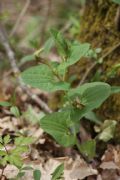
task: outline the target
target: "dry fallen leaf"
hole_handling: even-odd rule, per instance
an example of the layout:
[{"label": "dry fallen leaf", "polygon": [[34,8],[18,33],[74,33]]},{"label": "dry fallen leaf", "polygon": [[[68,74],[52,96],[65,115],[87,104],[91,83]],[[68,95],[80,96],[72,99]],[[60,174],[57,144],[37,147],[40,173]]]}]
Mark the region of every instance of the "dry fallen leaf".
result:
[{"label": "dry fallen leaf", "polygon": [[110,161],[108,162],[103,162],[100,166],[100,168],[105,169],[119,169],[119,168],[114,162]]}]

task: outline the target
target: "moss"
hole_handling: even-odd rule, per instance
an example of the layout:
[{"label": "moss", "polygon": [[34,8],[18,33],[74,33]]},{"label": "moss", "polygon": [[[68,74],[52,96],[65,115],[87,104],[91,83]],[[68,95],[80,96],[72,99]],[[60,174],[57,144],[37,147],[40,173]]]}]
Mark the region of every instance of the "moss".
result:
[{"label": "moss", "polygon": [[[92,47],[97,48],[99,47],[103,49],[102,50],[101,56],[102,56],[108,52],[109,52],[111,48],[120,42],[120,33],[117,29],[115,23],[115,19],[118,6],[114,3],[113,3],[109,0],[103,1],[105,0],[91,0],[86,6],[83,17],[82,16],[81,29],[80,34],[78,38],[81,42],[88,42],[92,44]],[[103,64],[96,68],[100,68],[102,72],[101,79],[102,81],[106,81],[112,85],[119,85],[120,87],[120,72],[118,72],[115,78],[108,78],[107,74],[115,64],[120,63],[120,48],[118,48],[113,51],[105,58],[104,59]],[[106,119],[114,119],[119,121],[120,123],[120,94],[116,94],[116,95],[111,96],[104,104],[99,111],[99,114],[103,116],[105,120]],[[76,65],[72,67],[70,71],[70,76],[75,71],[78,75],[78,79],[80,82],[81,77],[84,73],[86,69],[90,66],[91,62],[87,60],[83,59]],[[99,69],[94,69],[94,70],[88,78],[87,81],[90,81],[91,77],[95,72],[94,71]],[[120,137],[120,132],[118,136],[118,134],[120,127],[119,125],[117,131],[117,136],[115,137]]]}]

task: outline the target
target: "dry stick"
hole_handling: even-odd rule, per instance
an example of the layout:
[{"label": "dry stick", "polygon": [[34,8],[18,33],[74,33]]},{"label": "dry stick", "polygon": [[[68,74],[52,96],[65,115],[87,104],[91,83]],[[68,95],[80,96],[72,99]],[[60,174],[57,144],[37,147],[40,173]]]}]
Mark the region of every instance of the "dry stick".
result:
[{"label": "dry stick", "polygon": [[24,16],[29,6],[31,1],[29,0],[27,0],[19,16],[18,17],[16,22],[10,34],[10,37],[14,35],[14,34],[18,28],[20,24],[20,23]]},{"label": "dry stick", "polygon": [[87,69],[79,84],[79,85],[83,84],[86,79],[87,78],[89,74],[95,66],[96,66],[97,62],[95,62],[88,68],[90,69]]},{"label": "dry stick", "polygon": [[[79,85],[83,84],[90,73],[93,69],[93,68],[99,63],[95,62],[89,67],[89,70],[88,68],[84,75],[79,84]],[[114,46],[106,53],[100,58],[103,59],[105,58],[115,50],[119,47],[120,47],[120,42],[118,43]]]},{"label": "dry stick", "polygon": [[18,67],[17,66],[16,62],[17,60],[15,59],[15,55],[12,49],[11,48],[7,38],[4,31],[3,30],[2,26],[0,24],[0,39],[1,43],[3,46],[5,50],[8,57],[9,62],[12,68],[13,72],[15,76],[17,75],[17,79],[20,86],[23,91],[36,103],[47,113],[51,113],[52,111],[44,101],[43,101],[36,95],[35,94],[33,95],[29,88],[24,84],[21,78],[21,77],[18,76],[20,73],[20,71]]}]

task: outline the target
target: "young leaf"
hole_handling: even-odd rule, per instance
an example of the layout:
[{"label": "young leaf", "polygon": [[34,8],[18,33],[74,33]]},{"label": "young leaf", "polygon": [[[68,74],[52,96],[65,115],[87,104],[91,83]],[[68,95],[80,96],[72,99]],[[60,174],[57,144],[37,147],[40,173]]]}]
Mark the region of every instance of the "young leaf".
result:
[{"label": "young leaf", "polygon": [[17,175],[15,180],[17,180],[21,178],[25,175],[25,172],[19,172]]},{"label": "young leaf", "polygon": [[70,85],[69,84],[64,82],[60,82],[57,80],[56,80],[54,75],[51,69],[46,65],[39,65],[28,69],[22,73],[22,78],[24,82],[25,83],[32,86],[32,87],[39,88],[43,90],[51,92],[59,90],[68,90]]},{"label": "young leaf", "polygon": [[46,54],[44,55],[48,54],[52,47],[53,47],[54,43],[53,37],[50,37],[45,43],[43,49],[43,54]]},{"label": "young leaf", "polygon": [[70,52],[71,52],[69,57],[66,61],[66,62],[61,63],[58,68],[59,73],[64,72],[66,68],[74,64],[80,60],[80,58],[85,57],[87,54],[90,47],[90,44],[86,43],[82,44],[77,44],[79,43],[72,45],[71,50],[70,48]]},{"label": "young leaf", "polygon": [[114,2],[118,4],[120,4],[120,0],[111,0]]},{"label": "young leaf", "polygon": [[11,151],[13,155],[14,154],[15,155],[16,154],[17,155],[21,155],[23,153],[28,151],[28,146],[24,145],[19,146],[21,145],[17,146],[16,147],[16,148]]},{"label": "young leaf", "polygon": [[120,93],[120,86],[112,86],[111,89],[111,94]]},{"label": "young leaf", "polygon": [[8,162],[10,162],[10,164],[17,166],[15,167],[21,168],[23,164],[21,157],[21,156],[15,154],[12,154],[8,155]]},{"label": "young leaf", "polygon": [[20,112],[17,106],[12,106],[10,109],[10,111],[14,116],[18,118],[19,116],[20,118]]},{"label": "young leaf", "polygon": [[36,169],[33,171],[33,174],[34,180],[40,180],[41,178],[41,174],[40,170]]},{"label": "young leaf", "polygon": [[71,125],[70,112],[66,111],[67,112],[56,112],[49,115],[47,115],[40,120],[40,125],[43,130],[52,136],[53,136],[54,139],[60,144],[65,147],[71,146],[75,144],[75,140],[76,138],[73,133],[72,133],[70,129]]},{"label": "young leaf", "polygon": [[60,32],[55,29],[51,29],[51,33],[55,41],[57,47],[58,53],[59,51],[60,56],[65,57],[69,54],[69,50],[68,45],[65,39],[61,33],[62,32]]},{"label": "young leaf", "polygon": [[64,168],[64,164],[63,163],[61,164],[56,168],[52,174],[52,179],[50,180],[57,180],[61,178],[63,174]]},{"label": "young leaf", "polygon": [[15,145],[19,146],[19,145],[23,146],[21,145],[28,145],[32,143],[33,143],[34,139],[33,137],[17,137],[19,138],[15,138]]},{"label": "young leaf", "polygon": [[33,106],[28,106],[28,109],[24,112],[22,116],[27,120],[28,120],[32,123],[34,124],[38,123],[41,118],[45,116],[45,113],[43,112],[38,113],[36,112],[35,111],[32,107]]},{"label": "young leaf", "polygon": [[93,122],[99,125],[101,124],[101,119],[92,111],[87,112],[84,116],[84,117],[92,122]]},{"label": "young leaf", "polygon": [[10,136],[11,135],[8,135],[4,137],[3,140],[3,141],[5,145],[9,143],[11,141]]},{"label": "young leaf", "polygon": [[0,156],[6,156],[7,155],[6,151],[0,150]]},{"label": "young leaf", "polygon": [[88,141],[87,141],[83,143],[79,146],[80,148],[80,152],[86,156],[90,159],[92,159],[94,157],[96,153],[95,154],[96,148],[96,144],[95,140],[90,140]]},{"label": "young leaf", "polygon": [[87,111],[91,111],[93,109],[97,108],[108,98],[111,93],[111,88],[107,83],[99,82],[93,82],[91,83],[87,83],[76,88],[77,89],[72,89],[68,92],[68,96],[73,99],[77,96],[79,98],[80,102],[80,104],[84,105],[87,110]]},{"label": "young leaf", "polygon": [[0,102],[0,106],[7,107],[11,106],[11,103],[10,102],[2,101]]},{"label": "young leaf", "polygon": [[1,135],[0,138],[0,143],[3,143],[3,139]]}]

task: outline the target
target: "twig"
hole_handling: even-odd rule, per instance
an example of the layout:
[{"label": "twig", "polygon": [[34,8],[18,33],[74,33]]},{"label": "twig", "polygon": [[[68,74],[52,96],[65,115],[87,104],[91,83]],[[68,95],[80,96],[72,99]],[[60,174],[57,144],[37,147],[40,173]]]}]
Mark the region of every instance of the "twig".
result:
[{"label": "twig", "polygon": [[6,35],[5,36],[5,31],[3,29],[2,25],[0,25],[0,41],[4,48],[8,57],[9,62],[12,68],[13,72],[17,78],[18,83],[23,91],[36,103],[46,112],[49,113],[53,112],[52,111],[44,101],[43,101],[36,95],[35,94],[33,95],[29,88],[24,84],[20,76],[19,77],[20,71],[16,63],[18,61],[15,59],[15,55],[12,49],[13,48],[11,48]]},{"label": "twig", "polygon": [[1,175],[0,176],[0,180],[2,180],[4,176],[4,171],[7,166],[6,164],[2,169]]},{"label": "twig", "polygon": [[115,50],[119,47],[120,47],[120,42],[119,42],[111,48],[108,52],[104,54],[101,58],[104,59]]},{"label": "twig", "polygon": [[[84,75],[79,84],[79,85],[83,84],[90,73],[93,69],[93,68],[99,63],[96,62],[92,63],[92,65],[88,68],[90,69],[87,69]],[[104,59],[115,50],[119,47],[120,47],[120,42],[118,43],[114,46],[106,53],[100,58],[103,59]]]},{"label": "twig", "polygon": [[95,62],[88,68],[90,69],[87,69],[79,84],[79,85],[83,84],[86,79],[87,78],[89,74],[95,66],[96,66],[97,62]]},{"label": "twig", "polygon": [[19,16],[18,17],[16,22],[10,34],[10,37],[14,35],[14,34],[18,28],[20,24],[20,23],[24,16],[29,6],[31,1],[30,0],[26,0],[26,2]]}]

